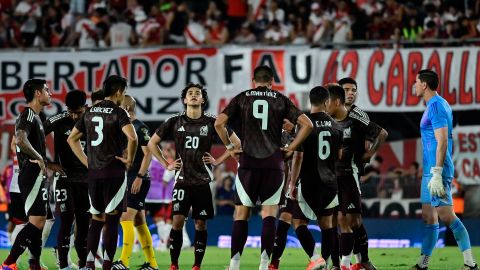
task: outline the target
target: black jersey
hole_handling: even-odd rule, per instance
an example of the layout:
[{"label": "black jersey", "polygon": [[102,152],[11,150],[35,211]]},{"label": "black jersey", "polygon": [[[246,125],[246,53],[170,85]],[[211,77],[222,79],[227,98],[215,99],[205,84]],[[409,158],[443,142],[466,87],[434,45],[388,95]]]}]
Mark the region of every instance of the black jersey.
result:
[{"label": "black jersey", "polygon": [[104,100],[86,110],[82,118],[76,123],[75,127],[81,132],[86,135],[87,146],[88,164],[89,173],[96,173],[111,177],[119,177],[125,174],[125,167],[122,162],[116,159],[115,156],[122,156],[124,147],[123,143],[125,139],[122,130],[123,127],[131,123],[127,112],[110,100]]},{"label": "black jersey", "polygon": [[[43,160],[46,160],[46,150],[45,135],[43,125],[39,115],[36,114],[34,110],[27,106],[23,111],[18,117],[16,121],[15,130],[22,130],[26,132],[28,141],[37,152],[42,156]],[[20,171],[31,168],[36,171],[40,171],[38,164],[32,164],[35,166],[29,166],[31,163],[28,161],[33,158],[22,152],[20,148],[16,147],[19,166]]]},{"label": "black jersey", "polygon": [[175,176],[176,178],[177,186],[193,186],[202,185],[213,180],[212,168],[210,164],[205,164],[202,158],[206,152],[210,152],[214,140],[218,140],[218,136],[214,128],[214,124],[216,117],[207,113],[203,113],[201,117],[197,119],[191,119],[185,112],[171,116],[155,131],[160,138],[165,139],[173,138],[176,150],[176,159],[180,158],[183,164],[181,170],[176,172]]},{"label": "black jersey", "polygon": [[287,119],[295,124],[299,116],[303,113],[285,96],[279,92],[263,87],[258,88],[245,91],[235,96],[223,112],[228,116],[231,122],[239,121],[238,126],[233,125],[242,142],[243,153],[251,157],[258,159],[263,159],[271,156],[278,152],[282,145],[281,144],[283,119]]},{"label": "black jersey", "polygon": [[365,140],[368,138],[376,138],[382,130],[382,128],[364,116],[359,114],[352,110],[350,110],[347,117],[342,121],[337,122],[343,129],[343,140],[342,157],[337,166],[337,172],[341,174],[363,174],[364,167],[363,156],[366,152],[365,145]]},{"label": "black jersey", "polygon": [[[63,112],[47,119],[43,124],[46,136],[52,132],[54,133],[55,159],[65,170],[67,177],[66,176],[67,181],[78,182],[87,182],[87,169],[75,155],[68,144],[67,140],[76,122],[71,118],[68,112]],[[86,146],[85,135],[80,140],[83,149]]]},{"label": "black jersey", "polygon": [[136,132],[138,140],[138,144],[136,152],[134,162],[133,160],[132,166],[128,172],[129,175],[137,175],[140,169],[144,156],[143,149],[142,151],[142,146],[147,146],[150,139],[150,134],[149,129],[147,125],[141,121],[137,119],[136,119],[132,121],[132,123]]},{"label": "black jersey", "polygon": [[324,112],[317,112],[319,113],[307,114],[313,124],[313,130],[302,145],[301,149],[304,152],[300,175],[302,182],[307,181],[319,181],[323,184],[336,186],[336,162],[338,159],[338,153],[342,145],[343,132],[341,126],[332,118]]}]

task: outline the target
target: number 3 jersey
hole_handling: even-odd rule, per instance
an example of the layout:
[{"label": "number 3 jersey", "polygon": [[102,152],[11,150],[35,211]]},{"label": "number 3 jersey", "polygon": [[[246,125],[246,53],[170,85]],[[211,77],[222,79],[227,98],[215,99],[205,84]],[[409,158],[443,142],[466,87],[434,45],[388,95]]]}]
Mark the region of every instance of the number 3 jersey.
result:
[{"label": "number 3 jersey", "polygon": [[338,153],[341,148],[342,144],[343,131],[341,126],[332,118],[324,112],[319,112],[317,113],[307,114],[313,124],[313,130],[303,143],[299,150],[304,152],[300,175],[302,181],[314,182],[318,181],[323,184],[336,188],[337,184],[336,171],[335,165],[338,158]]},{"label": "number 3 jersey", "polygon": [[116,159],[115,156],[122,156],[125,141],[122,129],[126,125],[131,124],[128,113],[113,102],[109,100],[104,100],[87,109],[82,118],[76,123],[75,127],[81,132],[86,135],[88,159],[88,164],[89,174],[93,173],[100,177],[116,177],[125,176],[125,167],[122,162]]},{"label": "number 3 jersey", "polygon": [[[216,117],[207,113],[203,113],[201,117],[197,119],[191,119],[184,113],[174,115],[169,118],[156,130],[156,134],[163,140],[174,139],[176,151],[176,159],[181,159],[182,164],[182,168],[175,173],[176,187],[203,185],[208,183],[213,180],[212,166],[209,164],[204,163],[202,157],[209,152],[214,141],[219,139],[214,128]],[[229,135],[232,133],[229,129]]]}]

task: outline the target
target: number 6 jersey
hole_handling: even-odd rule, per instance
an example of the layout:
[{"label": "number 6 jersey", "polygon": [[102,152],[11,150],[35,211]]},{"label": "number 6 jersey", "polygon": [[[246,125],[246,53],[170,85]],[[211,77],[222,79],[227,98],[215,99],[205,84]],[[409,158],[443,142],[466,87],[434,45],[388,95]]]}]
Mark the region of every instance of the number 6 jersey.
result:
[{"label": "number 6 jersey", "polygon": [[102,178],[104,173],[106,177],[117,177],[125,174],[125,167],[122,162],[116,159],[115,156],[121,156],[125,147],[125,136],[121,129],[131,123],[127,112],[112,101],[108,100],[104,100],[87,109],[82,118],[76,123],[75,127],[81,132],[86,135],[88,159],[88,165],[89,173],[103,174],[97,176]]},{"label": "number 6 jersey", "polygon": [[[202,158],[206,152],[210,152],[214,140],[218,140],[218,136],[214,128],[216,117],[207,113],[203,113],[199,119],[190,119],[184,111],[183,113],[173,115],[169,118],[156,130],[156,134],[163,140],[173,139],[175,143],[176,155],[176,159],[180,158],[182,163],[182,167],[180,171],[175,172],[176,187],[189,186],[194,186],[206,184],[213,180],[212,166],[209,164],[204,163]],[[228,134],[231,135],[231,129]]]}]

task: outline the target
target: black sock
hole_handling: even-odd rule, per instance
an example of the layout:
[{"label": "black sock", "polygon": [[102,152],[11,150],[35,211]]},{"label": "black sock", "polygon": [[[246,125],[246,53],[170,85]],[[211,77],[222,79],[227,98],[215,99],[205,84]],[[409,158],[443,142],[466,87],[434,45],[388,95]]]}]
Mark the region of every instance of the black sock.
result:
[{"label": "black sock", "polygon": [[232,227],[231,244],[231,258],[232,258],[237,254],[242,255],[243,251],[248,235],[248,221],[244,220],[235,220]]},{"label": "black sock", "polygon": [[207,232],[206,230],[200,231],[196,230],[195,233],[194,247],[195,249],[195,257],[194,266],[196,266],[200,267],[205,253],[206,248],[207,236]]},{"label": "black sock", "polygon": [[110,260],[104,260],[104,261],[102,265],[102,270],[111,270],[112,268],[112,261]]},{"label": "black sock", "polygon": [[276,220],[276,218],[272,216],[268,216],[263,219],[262,233],[261,236],[261,253],[262,255],[265,250],[267,257],[268,255],[269,259],[272,253],[275,240],[276,228],[275,224]]},{"label": "black sock", "polygon": [[341,255],[344,256],[348,256],[352,252],[354,243],[354,237],[353,233],[342,233],[340,239],[340,243]]},{"label": "black sock", "polygon": [[[359,227],[355,228],[353,228],[353,233],[355,238],[354,253],[355,254],[360,253],[362,262],[367,262],[369,261],[368,252],[368,238],[367,233],[363,224],[362,223]],[[355,246],[357,246],[357,252],[355,252]]]},{"label": "black sock", "polygon": [[87,240],[87,249],[88,253],[86,261],[87,261],[86,266],[88,268],[96,269],[95,268],[95,255],[96,255],[100,240],[100,236],[104,225],[104,222],[98,220],[92,219],[91,222],[88,233]]},{"label": "black sock", "polygon": [[16,263],[18,258],[25,250],[28,245],[29,248],[31,244],[35,242],[35,239],[39,233],[41,239],[41,236],[42,231],[32,224],[28,222],[23,229],[19,232],[7,258],[4,262],[4,264],[9,265]]},{"label": "black sock", "polygon": [[340,267],[340,235],[339,235],[337,227],[334,227],[332,228],[333,232],[331,236],[332,242],[331,256],[332,260],[332,265],[338,267]]},{"label": "black sock", "polygon": [[169,241],[170,245],[170,251],[171,263],[174,265],[178,266],[178,260],[182,246],[183,242],[183,233],[182,229],[178,230],[174,230],[173,227],[170,232],[170,237]]},{"label": "black sock", "polygon": [[74,243],[75,249],[77,253],[78,259],[78,264],[79,268],[85,267],[87,256],[87,241],[89,226],[90,215],[86,212],[82,215],[76,213],[76,231]]},{"label": "black sock", "polygon": [[281,220],[279,220],[276,232],[275,241],[273,250],[272,254],[271,263],[276,267],[274,268],[278,268],[279,264],[279,261],[285,249],[286,245],[287,238],[289,227],[290,229],[290,224]]},{"label": "black sock", "polygon": [[332,251],[333,241],[334,241],[333,237],[336,237],[336,231],[332,228],[328,229],[321,230],[322,239],[321,242],[321,253],[322,257],[326,260],[332,255]]},{"label": "black sock", "polygon": [[[121,214],[116,214],[112,215],[108,214],[106,216],[105,228],[103,238],[104,236],[104,249],[105,247],[104,256],[104,265],[106,261],[113,261],[115,254],[117,246],[118,237],[119,223]],[[106,269],[108,268],[103,267]]]},{"label": "black sock", "polygon": [[315,248],[315,241],[311,233],[308,229],[306,225],[302,225],[298,226],[296,230],[295,229],[298,238],[302,246],[309,258],[311,258],[313,255]]},{"label": "black sock", "polygon": [[60,215],[60,223],[59,230],[57,236],[57,247],[59,263],[60,269],[66,268],[68,265],[68,254],[70,246],[71,227],[72,227],[74,216],[74,214],[70,212],[61,212]]}]

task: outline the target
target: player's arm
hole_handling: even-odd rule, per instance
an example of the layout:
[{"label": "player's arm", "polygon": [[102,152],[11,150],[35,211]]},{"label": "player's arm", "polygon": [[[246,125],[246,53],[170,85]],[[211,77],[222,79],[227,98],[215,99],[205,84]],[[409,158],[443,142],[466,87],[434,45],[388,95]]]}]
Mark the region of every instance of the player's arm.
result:
[{"label": "player's arm", "polygon": [[293,157],[292,162],[292,166],[290,174],[289,186],[290,196],[292,198],[296,198],[295,192],[294,192],[298,179],[300,172],[301,167],[303,160],[303,152],[297,151],[295,151]]},{"label": "player's arm", "polygon": [[148,148],[148,146],[143,146],[142,144],[141,148],[144,155],[142,161],[141,165],[136,178],[133,183],[131,189],[131,193],[133,194],[137,194],[140,190],[143,180],[144,177],[150,165],[152,159],[152,155]]},{"label": "player's arm", "polygon": [[[227,149],[221,156],[216,159],[212,157],[210,153],[205,153],[203,160],[204,162],[209,163],[217,167],[220,163],[221,164],[231,156],[230,151]],[[240,151],[241,146],[241,142],[237,135],[233,132],[232,133],[229,138],[230,142],[232,142],[235,146],[235,150]],[[237,156],[234,158],[238,160]]]},{"label": "player's arm", "polygon": [[15,135],[15,143],[20,149],[20,150],[31,158],[31,162],[37,163],[43,172],[46,173],[46,166],[45,161],[41,155],[36,151],[30,143],[28,139],[28,132],[22,129],[17,129]]},{"label": "player's arm", "polygon": [[16,138],[17,137],[13,136],[10,144],[10,148],[13,153],[16,153],[16,143],[15,145]]},{"label": "player's arm", "polygon": [[80,160],[82,164],[88,168],[88,159],[86,155],[82,149],[80,140],[83,135],[83,133],[76,128],[78,127],[74,127],[71,132],[67,140],[67,142],[71,148],[76,157]]},{"label": "player's arm", "polygon": [[240,147],[240,141],[237,136],[234,137],[238,139],[238,141],[237,142],[231,141],[231,136],[229,137],[228,131],[226,127],[229,118],[227,114],[223,113],[219,114],[221,115],[218,115],[214,125],[216,131],[219,137],[222,142],[226,147],[228,152],[231,156],[237,160],[238,160],[238,156],[242,151]]},{"label": "player's arm", "polygon": [[290,156],[303,142],[308,136],[311,132],[313,128],[313,125],[311,121],[305,114],[301,114],[297,119],[298,130],[294,139],[284,151],[287,151],[287,157],[289,152],[290,152]]},{"label": "player's arm", "polygon": [[162,141],[161,137],[157,134],[155,133],[151,138],[148,143],[148,148],[153,156],[160,162],[163,167],[170,171],[180,169],[181,165],[181,161],[182,160],[178,159],[171,163],[168,162],[164,156],[162,151],[159,146],[160,142]]},{"label": "player's arm", "polygon": [[379,148],[385,141],[388,136],[388,132],[384,129],[382,128],[379,134],[374,138],[372,143],[371,143],[370,147],[366,153],[364,154],[363,159],[364,161],[369,162],[372,156],[377,152]]},{"label": "player's arm", "polygon": [[137,134],[136,134],[134,126],[131,124],[127,124],[122,127],[122,131],[127,138],[128,142],[127,147],[127,158],[125,159],[122,157],[115,157],[118,159],[122,161],[125,165],[128,170],[131,166],[135,157],[136,151],[138,145],[138,141]]},{"label": "player's arm", "polygon": [[436,167],[443,167],[446,156],[447,149],[448,145],[448,127],[444,127],[440,128],[434,129],[434,135],[437,142],[436,155]]}]

